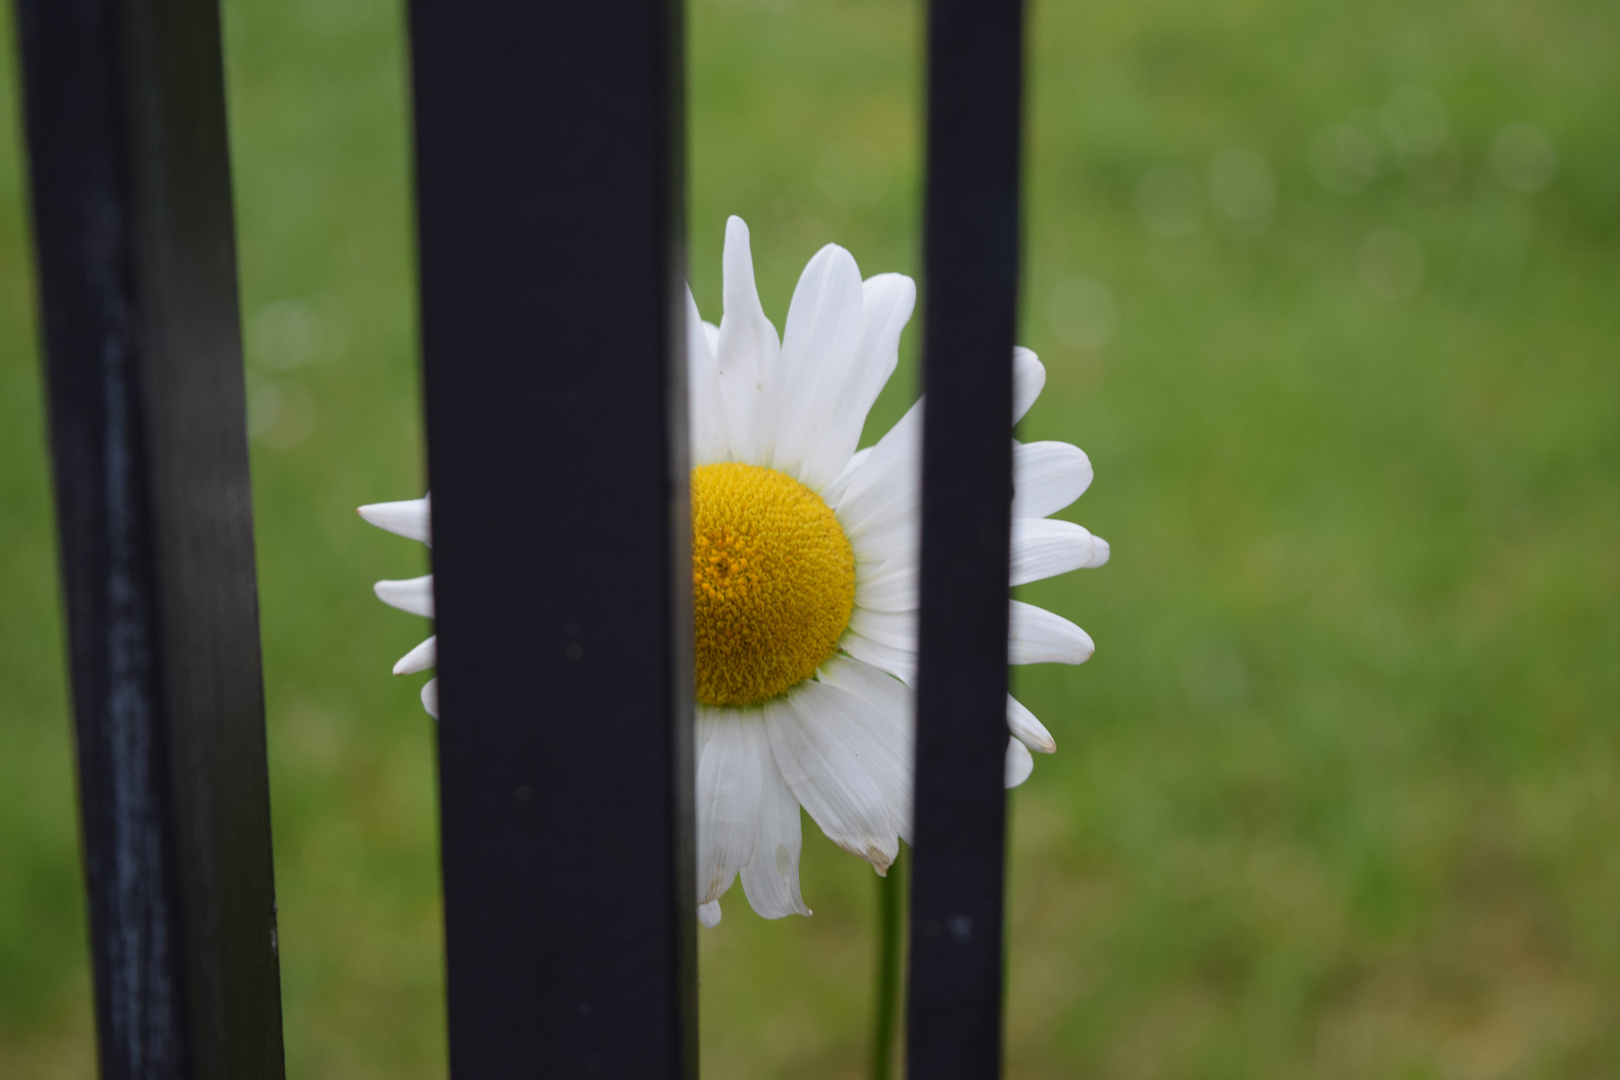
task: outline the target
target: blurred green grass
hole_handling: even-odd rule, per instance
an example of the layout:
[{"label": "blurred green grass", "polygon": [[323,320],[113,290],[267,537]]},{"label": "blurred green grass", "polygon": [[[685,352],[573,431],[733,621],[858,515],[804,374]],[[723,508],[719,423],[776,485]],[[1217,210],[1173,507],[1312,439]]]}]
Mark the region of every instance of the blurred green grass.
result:
[{"label": "blurred green grass", "polygon": [[[1043,0],[1032,7],[1025,341],[1051,373],[1024,437],[1074,440],[1091,453],[1099,480],[1069,515],[1114,542],[1110,566],[1024,590],[1089,628],[1100,648],[1086,668],[1020,670],[1017,687],[1061,744],[1014,799],[1008,1061],[1014,1077],[1601,1077],[1620,1061],[1620,499],[1620,141],[1620,8],[1593,0],[1166,1],[1108,6]],[[303,1078],[444,1075],[431,737],[411,680],[386,674],[422,628],[371,599],[370,581],[422,572],[422,549],[360,525],[353,506],[421,492],[401,11],[387,0],[226,0],[246,348],[255,407],[254,467],[290,1075]],[[691,279],[704,314],[717,315],[724,215],[750,221],[766,308],[780,322],[803,261],[828,240],[850,247],[866,272],[916,269],[920,9],[893,0],[696,0],[690,7]],[[0,50],[0,705],[0,1077],[91,1076],[90,1023],[13,52]],[[734,894],[721,927],[701,937],[706,1077],[857,1077],[863,1060],[875,897],[872,874],[808,829],[804,881],[813,919],[764,923]],[[1497,136],[1509,123],[1534,123],[1557,149],[1551,183],[1527,192],[1535,173]],[[869,438],[893,422],[915,391],[908,361],[875,410]]]}]

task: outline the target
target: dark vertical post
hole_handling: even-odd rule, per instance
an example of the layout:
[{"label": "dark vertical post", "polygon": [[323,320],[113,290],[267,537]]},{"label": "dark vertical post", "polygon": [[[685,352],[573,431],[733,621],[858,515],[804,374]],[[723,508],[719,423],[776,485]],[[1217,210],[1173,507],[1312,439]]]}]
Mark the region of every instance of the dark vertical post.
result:
[{"label": "dark vertical post", "polygon": [[1012,359],[1017,306],[1023,9],[1022,0],[931,0],[928,30],[928,103],[924,254],[924,425],[916,815],[908,1017],[908,1071],[913,1080],[987,1078],[1000,1075],[1007,657],[1012,408]]},{"label": "dark vertical post", "polygon": [[694,1077],[696,1058],[691,728],[690,571],[683,343],[684,296],[681,20],[678,0],[411,0],[421,297],[442,724],[439,735],[451,1071],[465,1080],[545,1076]]},{"label": "dark vertical post", "polygon": [[214,0],[17,0],[63,579],[68,624],[102,1076],[108,1080],[266,1080],[284,1075],[257,610],[219,19]]}]

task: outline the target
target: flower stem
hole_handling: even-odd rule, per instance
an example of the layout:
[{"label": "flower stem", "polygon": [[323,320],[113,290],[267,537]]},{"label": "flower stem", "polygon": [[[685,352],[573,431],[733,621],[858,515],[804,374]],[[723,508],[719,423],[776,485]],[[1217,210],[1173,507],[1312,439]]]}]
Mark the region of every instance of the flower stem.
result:
[{"label": "flower stem", "polygon": [[870,1080],[890,1080],[900,998],[901,963],[905,916],[904,893],[904,872],[898,855],[885,876],[878,878],[879,939],[878,943],[870,1068]]}]

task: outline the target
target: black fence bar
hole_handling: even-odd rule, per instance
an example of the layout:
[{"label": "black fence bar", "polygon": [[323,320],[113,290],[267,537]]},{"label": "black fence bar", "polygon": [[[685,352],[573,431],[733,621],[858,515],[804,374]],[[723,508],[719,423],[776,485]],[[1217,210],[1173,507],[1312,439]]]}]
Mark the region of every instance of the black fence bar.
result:
[{"label": "black fence bar", "polygon": [[102,1076],[108,1080],[265,1080],[284,1076],[256,593],[219,16],[214,0],[17,0],[62,568],[68,628]]},{"label": "black fence bar", "polygon": [[422,323],[439,657],[441,798],[451,1072],[467,1080],[546,1076],[693,1077],[696,1063],[691,727],[690,564],[683,342],[684,297],[681,19],[678,0],[411,0]]},{"label": "black fence bar", "polygon": [[1012,359],[1017,305],[1023,9],[1021,0],[931,0],[928,30],[928,102],[924,253],[924,424],[916,814],[907,1043],[908,1074],[916,1080],[999,1076],[1001,1047],[1008,598],[1011,481]]}]

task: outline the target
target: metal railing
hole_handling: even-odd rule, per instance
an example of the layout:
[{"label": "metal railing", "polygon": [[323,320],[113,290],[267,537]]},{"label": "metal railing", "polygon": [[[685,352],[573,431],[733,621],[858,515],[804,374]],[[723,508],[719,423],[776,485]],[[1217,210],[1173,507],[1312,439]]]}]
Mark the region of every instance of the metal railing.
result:
[{"label": "metal railing", "polygon": [[[692,1077],[697,1076],[689,519],[684,350],[684,134],[681,6],[671,0],[411,0],[423,358],[441,686],[440,782],[451,1070],[463,1080],[537,1076]],[[110,1080],[256,1080],[284,1076],[255,581],[222,62],[216,0],[17,0],[76,732],[102,1075]],[[913,1078],[994,1077],[1000,1069],[1012,351],[1017,295],[1023,7],[1019,0],[934,0],[930,6],[924,285],[924,462],[916,816],[907,1061]]]}]

